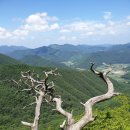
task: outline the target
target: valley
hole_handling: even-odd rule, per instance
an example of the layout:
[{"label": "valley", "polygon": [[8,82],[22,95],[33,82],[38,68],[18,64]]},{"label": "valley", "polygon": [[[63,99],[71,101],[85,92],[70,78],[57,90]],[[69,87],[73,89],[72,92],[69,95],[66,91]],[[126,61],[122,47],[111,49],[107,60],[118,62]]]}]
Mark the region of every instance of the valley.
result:
[{"label": "valley", "polygon": [[[118,82],[122,82],[126,83],[130,82],[130,79],[126,79],[124,76],[130,73],[129,66],[130,68],[130,64],[112,64],[113,71],[112,69],[111,75],[110,73],[109,76]],[[104,65],[102,65],[96,68],[99,70],[105,69],[105,66],[110,66],[106,64]]]},{"label": "valley", "polygon": [[[130,91],[130,61],[128,53],[129,48],[128,44],[123,45],[125,46],[119,45],[114,51],[115,45],[114,47],[110,46],[107,48],[101,47],[91,47],[85,46],[56,45],[52,45],[48,47],[43,47],[35,49],[18,50],[14,50],[14,52],[9,53],[0,55],[0,96],[1,94],[0,103],[0,130],[30,130],[21,124],[21,120],[27,120],[32,121],[34,114],[34,106],[30,106],[25,109],[21,109],[28,104],[34,99],[25,92],[18,92],[21,88],[9,81],[14,78],[17,82],[20,78],[20,71],[34,71],[40,75],[40,76],[44,76],[42,72],[45,71],[50,70],[54,68],[58,68],[58,72],[62,75],[60,76],[52,77],[51,80],[53,80],[55,84],[55,93],[61,95],[63,100],[63,106],[66,110],[70,111],[74,111],[73,113],[76,120],[80,118],[84,110],[80,102],[84,102],[90,98],[94,96],[102,94],[106,92],[106,86],[102,80],[90,71],[90,62],[94,60],[96,64],[95,68],[100,71],[106,68],[111,64],[113,69],[109,76],[110,76],[115,87],[115,91],[122,93],[122,96],[117,97],[105,102],[97,104],[94,108],[94,116],[95,114],[99,115],[94,122],[89,124],[84,130],[103,130],[110,129],[111,124],[113,124],[112,130],[118,130],[122,127],[122,130],[129,130],[130,113],[128,108],[130,104],[129,105]],[[47,130],[58,130],[61,123],[64,118],[51,110],[54,108],[53,102],[51,105],[44,102],[41,111],[42,113],[40,123],[40,130],[44,128]],[[123,50],[121,49],[127,50],[125,55],[121,51],[121,59],[115,56],[119,54],[119,50]],[[113,49],[114,56],[109,56],[105,59],[106,53],[110,55],[112,51]],[[121,112],[126,113],[126,115],[121,116]],[[106,123],[102,124],[101,123],[104,119]],[[113,113],[117,113],[113,116],[111,114]],[[115,125],[113,120],[116,120]],[[97,56],[95,58],[95,52]],[[120,118],[117,121],[116,118]],[[126,58],[122,58],[123,57],[128,57]]]}]

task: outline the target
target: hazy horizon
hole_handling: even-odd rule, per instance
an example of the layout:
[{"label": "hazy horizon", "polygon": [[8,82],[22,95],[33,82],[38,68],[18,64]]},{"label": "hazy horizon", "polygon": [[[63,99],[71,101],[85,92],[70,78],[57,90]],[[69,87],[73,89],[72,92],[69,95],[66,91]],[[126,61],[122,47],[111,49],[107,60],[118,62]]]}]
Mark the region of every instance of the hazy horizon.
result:
[{"label": "hazy horizon", "polygon": [[117,45],[122,45],[129,44],[130,42],[126,43],[120,44],[78,44],[76,45],[67,43],[61,44],[50,44],[36,47],[30,47],[26,46],[22,45],[24,46],[20,45],[0,45],[0,47],[24,47],[30,49],[34,49],[46,46],[47,47],[53,45],[68,45],[81,46],[107,46],[105,47],[109,46],[107,47]]}]

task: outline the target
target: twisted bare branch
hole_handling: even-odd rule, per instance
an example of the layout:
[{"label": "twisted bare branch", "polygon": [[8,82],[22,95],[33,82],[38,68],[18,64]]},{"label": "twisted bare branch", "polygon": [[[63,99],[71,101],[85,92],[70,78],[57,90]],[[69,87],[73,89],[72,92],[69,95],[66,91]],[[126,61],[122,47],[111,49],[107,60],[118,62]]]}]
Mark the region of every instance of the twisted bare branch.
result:
[{"label": "twisted bare branch", "polygon": [[[57,69],[54,70],[48,71],[49,72],[44,72],[45,74],[45,78],[41,80],[39,79],[39,75],[33,72],[29,71],[25,72],[21,72],[21,78],[22,84],[23,82],[26,86],[27,87],[21,90],[22,91],[26,91],[24,92],[29,91],[34,94],[33,95],[35,98],[35,102],[29,104],[24,107],[25,108],[31,105],[36,104],[35,109],[35,114],[33,123],[30,123],[22,121],[21,123],[24,125],[31,127],[31,130],[38,130],[38,126],[40,115],[41,106],[44,101],[48,103],[51,101],[54,96],[54,84],[55,83],[51,82],[48,83],[49,76],[52,75],[59,75],[55,73]],[[20,83],[15,81],[15,82],[13,83],[18,84]],[[48,95],[50,98],[50,100],[47,99]]]},{"label": "twisted bare branch", "polygon": [[88,123],[94,120],[93,113],[92,114],[92,109],[93,105],[94,105],[99,102],[101,102],[105,100],[107,100],[113,97],[114,96],[116,96],[120,94],[115,92],[114,93],[114,89],[113,84],[107,75],[108,75],[108,73],[112,71],[112,68],[111,67],[102,71],[102,72],[97,71],[93,69],[94,63],[91,63],[91,65],[90,70],[95,74],[99,76],[106,84],[108,88],[108,91],[104,94],[90,98],[89,100],[84,103],[80,103],[84,106],[85,110],[85,112],[83,116],[79,121],[75,122],[72,116],[73,115],[67,112],[62,109],[61,104],[62,103],[61,98],[56,98],[52,99],[56,102],[56,110],[61,114],[66,117],[67,121],[66,125],[63,121],[63,123],[62,126],[61,124],[63,130],[80,130],[85,127]]},{"label": "twisted bare branch", "polygon": [[[74,123],[75,121],[73,117],[72,113],[70,113],[66,111],[62,108],[62,105],[61,107],[63,100],[62,102],[61,98],[54,98],[53,101],[56,102],[56,109],[53,109],[59,112],[61,114],[66,117],[67,123],[69,125],[75,124]],[[65,121],[61,126],[63,127],[65,125]]]},{"label": "twisted bare branch", "polygon": [[104,94],[99,96],[94,97],[90,99],[85,103],[83,104],[85,108],[85,113],[83,117],[76,123],[76,127],[77,126],[79,130],[83,128],[86,124],[94,120],[92,112],[92,109],[93,105],[97,103],[102,101],[107,100],[114,96],[119,95],[119,93],[115,93],[114,90],[113,84],[110,80],[107,75],[108,75],[108,73],[112,71],[112,68],[111,67],[105,70],[102,71],[104,72],[100,72],[96,71],[93,69],[94,63],[92,63],[91,68],[90,68],[92,72],[100,77],[107,85],[108,89],[107,93]]}]

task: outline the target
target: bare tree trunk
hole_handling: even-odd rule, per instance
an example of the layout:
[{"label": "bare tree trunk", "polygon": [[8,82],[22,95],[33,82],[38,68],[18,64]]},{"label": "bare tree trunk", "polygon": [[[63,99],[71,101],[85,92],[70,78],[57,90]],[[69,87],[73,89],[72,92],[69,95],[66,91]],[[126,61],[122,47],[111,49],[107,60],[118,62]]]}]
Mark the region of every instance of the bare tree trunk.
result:
[{"label": "bare tree trunk", "polygon": [[36,103],[35,114],[34,122],[33,123],[32,130],[38,130],[38,123],[39,125],[38,121],[39,123],[40,111],[43,100],[44,94],[43,92],[40,92],[40,94],[38,98]]},{"label": "bare tree trunk", "polygon": [[84,106],[85,110],[85,113],[81,119],[79,121],[75,122],[73,118],[72,113],[69,113],[64,110],[63,109],[61,105],[62,101],[61,98],[55,98],[52,100],[56,102],[56,111],[57,111],[61,114],[66,117],[66,121],[64,121],[62,125],[60,125],[61,130],[80,130],[84,128],[88,123],[94,120],[92,110],[93,105],[94,105],[99,102],[101,102],[105,100],[107,100],[113,97],[114,96],[119,95],[119,93],[114,92],[114,89],[113,84],[110,80],[107,75],[112,69],[111,68],[104,70],[102,71],[104,72],[99,72],[94,70],[93,68],[94,64],[92,62],[91,68],[90,68],[92,72],[100,77],[106,84],[108,88],[108,89],[107,93],[97,96],[91,98],[87,101],[84,103],[80,103]]},{"label": "bare tree trunk", "polygon": [[40,115],[41,106],[43,101],[44,95],[45,94],[41,91],[40,93],[39,91],[39,95],[37,99],[36,97],[36,102],[35,113],[34,122],[32,123],[23,122],[23,120],[21,123],[27,126],[30,126],[31,128],[31,130],[38,130],[38,127]]},{"label": "bare tree trunk", "polygon": [[[39,123],[41,106],[43,102],[43,101],[48,103],[53,100],[52,99],[54,94],[54,84],[52,80],[52,82],[48,82],[49,76],[58,75],[60,74],[56,73],[55,72],[58,69],[53,70],[47,72],[44,72],[45,76],[45,78],[41,80],[39,79],[39,75],[33,72],[32,74],[30,71],[25,72],[21,72],[22,79],[24,83],[28,88],[23,89],[22,91],[33,91],[34,96],[36,99],[36,101],[24,107],[25,109],[28,106],[35,104],[34,103],[36,104],[35,109],[35,114],[33,123],[24,122],[24,121],[21,122],[22,124],[30,127],[31,129],[32,130],[38,130],[38,125]],[[18,84],[17,81],[16,83]],[[49,95],[49,100],[48,98]]]}]

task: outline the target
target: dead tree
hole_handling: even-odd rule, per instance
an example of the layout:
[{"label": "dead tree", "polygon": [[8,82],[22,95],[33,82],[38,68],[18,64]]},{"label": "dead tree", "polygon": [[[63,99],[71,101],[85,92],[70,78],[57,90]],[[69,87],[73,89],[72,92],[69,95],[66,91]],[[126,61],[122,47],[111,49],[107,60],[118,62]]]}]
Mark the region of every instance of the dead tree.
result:
[{"label": "dead tree", "polygon": [[72,113],[70,113],[66,111],[62,108],[62,102],[61,98],[54,98],[53,100],[56,104],[56,108],[55,110],[61,114],[65,117],[66,117],[66,119],[62,124],[61,126],[60,124],[60,128],[63,130],[80,130],[84,128],[88,123],[94,120],[93,113],[92,114],[92,109],[93,105],[99,102],[101,102],[105,100],[107,100],[113,97],[114,96],[119,95],[119,93],[114,92],[114,89],[113,84],[107,75],[108,75],[109,71],[110,73],[112,69],[111,67],[102,71],[103,72],[99,72],[93,69],[94,63],[92,63],[90,70],[95,74],[101,78],[106,84],[108,88],[108,91],[104,94],[90,98],[89,100],[84,103],[80,103],[84,106],[85,110],[83,117],[78,121],[76,122],[73,117]]},{"label": "dead tree", "polygon": [[[57,69],[49,71],[48,72],[44,72],[45,76],[46,77],[41,80],[39,79],[39,75],[33,72],[32,74],[30,71],[25,72],[21,72],[21,77],[20,81],[22,81],[27,87],[20,91],[26,91],[31,93],[35,98],[35,102],[32,103],[24,107],[25,108],[30,105],[36,104],[35,109],[35,114],[33,123],[29,123],[27,122],[21,121],[22,124],[27,126],[31,127],[31,130],[38,130],[38,126],[39,122],[41,106],[43,102],[49,102],[53,99],[54,89],[54,85],[53,81],[51,82],[48,81],[50,76],[53,75],[59,75],[55,72],[56,70]],[[14,82],[18,84],[15,80]]]}]

